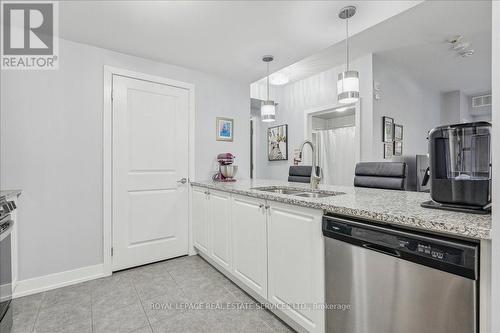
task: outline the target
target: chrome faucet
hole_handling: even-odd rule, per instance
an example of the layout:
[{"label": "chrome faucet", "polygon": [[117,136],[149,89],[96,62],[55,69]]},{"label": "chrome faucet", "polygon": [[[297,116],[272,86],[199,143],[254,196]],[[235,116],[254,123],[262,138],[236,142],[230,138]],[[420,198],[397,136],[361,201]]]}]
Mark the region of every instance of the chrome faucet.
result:
[{"label": "chrome faucet", "polygon": [[307,144],[311,147],[312,155],[312,169],[311,173],[310,182],[311,189],[317,189],[321,178],[317,173],[317,169],[318,165],[316,156],[315,151],[315,147],[311,140],[305,140],[301,145],[299,153],[299,159],[302,159],[302,154],[304,146]]}]

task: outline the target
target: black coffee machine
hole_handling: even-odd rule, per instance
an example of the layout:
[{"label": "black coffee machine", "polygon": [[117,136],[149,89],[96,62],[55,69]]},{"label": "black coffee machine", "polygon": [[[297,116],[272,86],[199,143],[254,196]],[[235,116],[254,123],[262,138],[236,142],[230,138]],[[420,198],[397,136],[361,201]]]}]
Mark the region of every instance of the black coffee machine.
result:
[{"label": "black coffee machine", "polygon": [[491,124],[487,122],[476,122],[437,127],[429,132],[429,167],[422,185],[426,184],[430,179],[430,192],[432,200],[422,203],[423,207],[487,214],[491,212]]}]

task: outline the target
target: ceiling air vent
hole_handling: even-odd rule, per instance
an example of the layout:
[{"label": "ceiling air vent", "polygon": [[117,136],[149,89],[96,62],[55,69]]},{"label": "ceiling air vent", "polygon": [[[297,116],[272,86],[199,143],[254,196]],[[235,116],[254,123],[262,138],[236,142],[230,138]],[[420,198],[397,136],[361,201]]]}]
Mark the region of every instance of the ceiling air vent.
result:
[{"label": "ceiling air vent", "polygon": [[483,96],[478,96],[472,97],[472,106],[473,108],[477,108],[486,106],[490,106],[492,103],[492,96],[490,95],[481,95]]}]

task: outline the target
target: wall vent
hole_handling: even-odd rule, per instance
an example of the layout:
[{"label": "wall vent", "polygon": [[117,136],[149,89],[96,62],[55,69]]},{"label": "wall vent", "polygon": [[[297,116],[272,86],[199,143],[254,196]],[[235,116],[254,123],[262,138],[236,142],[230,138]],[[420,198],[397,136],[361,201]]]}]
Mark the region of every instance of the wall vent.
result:
[{"label": "wall vent", "polygon": [[472,97],[472,106],[473,108],[477,108],[486,106],[490,106],[492,103],[492,98],[491,94],[489,95],[485,95]]}]

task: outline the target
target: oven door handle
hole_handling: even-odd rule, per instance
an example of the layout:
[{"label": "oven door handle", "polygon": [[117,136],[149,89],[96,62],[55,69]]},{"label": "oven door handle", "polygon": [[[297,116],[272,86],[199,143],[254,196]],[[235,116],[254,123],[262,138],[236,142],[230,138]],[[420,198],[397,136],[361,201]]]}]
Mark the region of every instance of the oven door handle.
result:
[{"label": "oven door handle", "polygon": [[1,241],[10,235],[13,229],[14,223],[15,222],[11,219],[8,220],[4,222],[0,225],[0,229],[4,229],[0,232],[0,241]]}]

